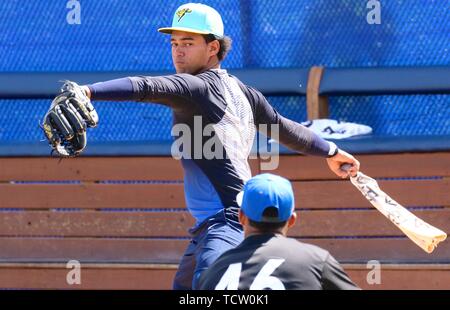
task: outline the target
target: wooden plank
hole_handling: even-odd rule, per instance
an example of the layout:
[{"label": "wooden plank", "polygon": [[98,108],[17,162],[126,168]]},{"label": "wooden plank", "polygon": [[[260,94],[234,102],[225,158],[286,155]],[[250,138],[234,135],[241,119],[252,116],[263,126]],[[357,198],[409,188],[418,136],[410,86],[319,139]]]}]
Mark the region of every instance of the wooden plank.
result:
[{"label": "wooden plank", "polygon": [[24,208],[28,209],[73,208],[93,209],[98,208],[184,208],[184,197],[183,184],[91,184],[0,184],[0,204],[1,208]]},{"label": "wooden plank", "polygon": [[22,288],[35,289],[96,289],[119,290],[134,290],[138,289],[155,290],[167,290],[171,289],[173,279],[175,275],[176,269],[172,268],[166,268],[156,269],[153,267],[148,268],[146,265],[129,265],[125,266],[117,265],[81,265],[80,274],[80,284],[68,284],[66,278],[71,269],[67,269],[65,264],[56,264],[52,265],[46,264],[41,265],[37,264],[30,266],[23,266],[16,264],[12,266],[0,264],[0,288],[13,288],[18,289]]},{"label": "wooden plank", "polygon": [[[317,181],[311,182],[303,181],[293,182],[296,205],[297,208],[352,208],[371,207],[370,203],[366,200],[360,192],[353,186],[349,180],[341,181]],[[378,181],[379,187],[395,200],[404,206],[450,206],[450,179],[434,179],[430,180],[400,180]]]},{"label": "wooden plank", "polygon": [[425,252],[406,237],[402,238],[368,238],[324,239],[314,239],[310,238],[301,240],[308,243],[314,244],[327,250],[339,261],[343,263],[366,263],[371,260],[377,260],[386,263],[422,263],[431,262],[435,263],[444,262],[448,262],[448,257],[450,257],[450,248],[448,240],[441,244],[434,251],[432,255]]},{"label": "wooden plank", "polygon": [[[183,172],[180,162],[170,157],[83,157],[66,159],[34,157],[18,158],[10,158],[0,157],[0,182],[5,181],[61,181],[74,180],[79,181],[118,180],[183,180]],[[250,167],[255,175],[258,171],[258,160],[254,159],[249,161]]]},{"label": "wooden plank", "polygon": [[[33,158],[0,158],[0,182],[13,180],[32,181],[79,180],[95,181],[100,180],[182,180],[182,169],[180,163],[169,157],[83,157],[72,159],[42,158],[31,157]],[[410,177],[433,176],[450,176],[450,152],[435,153],[359,155],[358,158],[362,164],[362,170],[367,174],[373,177]],[[312,179],[337,179],[328,168],[324,159],[310,156],[290,155],[282,155],[280,159],[280,165],[273,173],[280,174],[293,180]],[[252,167],[258,164],[252,163]]]},{"label": "wooden plank", "polygon": [[180,162],[169,157],[83,157],[66,159],[33,157],[31,158],[0,158],[0,181],[12,181],[10,180],[34,181],[76,180],[93,181],[102,180],[183,180],[183,174]]},{"label": "wooden plank", "polygon": [[168,239],[146,239],[142,238],[138,239],[118,238],[0,238],[0,261],[17,262],[62,262],[66,263],[70,260],[77,260],[84,263],[94,262],[115,263],[178,263],[190,240]]},{"label": "wooden plank", "polygon": [[450,290],[450,265],[425,265],[411,265],[407,264],[403,265],[398,265],[382,264],[380,270],[380,284],[374,283],[369,284],[367,280],[367,276],[371,269],[366,267],[366,265],[342,265],[350,277],[360,288],[367,290]]},{"label": "wooden plank", "polygon": [[[139,262],[177,263],[181,257],[189,240],[161,239],[104,238],[10,238],[0,237],[0,261],[7,262],[67,262],[73,259],[83,262],[109,262],[120,263]],[[441,244],[431,255],[425,252],[406,238],[352,238],[338,239],[326,238],[322,239],[304,238],[300,241],[317,245],[327,250],[342,263],[366,263],[371,260],[377,260],[384,263],[432,263],[447,262],[450,255],[450,248],[448,240]]]},{"label": "wooden plank", "polygon": [[[383,177],[416,177],[439,176],[446,177],[450,176],[450,152],[442,152],[440,153],[413,153],[366,155],[358,155],[357,157],[361,164],[361,170],[366,174],[374,178]],[[269,172],[281,175],[292,180],[338,179],[329,169],[324,159],[310,156],[288,155],[281,155],[278,169]]]},{"label": "wooden plank", "polygon": [[260,173],[260,163],[259,159],[249,159],[248,161],[249,163],[252,174],[252,175],[256,175]]},{"label": "wooden plank", "polygon": [[60,236],[83,237],[109,236],[118,237],[184,237],[188,236],[188,229],[194,225],[195,221],[188,212],[77,212],[66,212],[36,211],[34,212],[4,212],[0,213],[0,235],[7,236]]},{"label": "wooden plank", "polygon": [[[51,208],[81,208],[85,209],[110,208],[184,208],[184,199],[183,184],[91,184],[0,184],[0,208],[7,208],[46,209]],[[370,205],[357,189],[353,187],[348,180],[334,181],[297,181],[293,183],[297,208],[320,208],[370,208]],[[450,179],[433,179],[429,180],[405,180],[379,181],[380,187],[393,198],[404,206],[450,206]],[[59,199],[55,199],[54,193],[57,193]]]},{"label": "wooden plank", "polygon": [[[347,236],[351,237],[362,236],[377,236],[381,237],[386,236],[405,236],[400,230],[377,210],[347,210],[343,211],[329,210],[321,211],[301,211],[297,212],[299,222],[289,230],[289,235],[297,237],[332,237]],[[438,210],[416,211],[412,212],[417,216],[434,226],[438,227],[444,231],[450,231],[450,208]]]},{"label": "wooden plank", "polygon": [[[170,266],[164,265],[159,267],[154,265],[140,264],[82,264],[80,271],[81,284],[68,285],[66,280],[67,274],[70,270],[66,268],[66,264],[0,264],[0,288],[31,289],[122,289],[167,290],[171,288],[177,265]],[[366,279],[369,271],[365,265],[353,264],[343,264],[344,268],[354,282],[363,289],[371,290],[376,289],[394,289],[398,290],[425,289],[450,289],[450,265],[408,264],[403,265],[393,264],[381,264],[380,284],[368,284]]]},{"label": "wooden plank", "polygon": [[310,69],[308,78],[306,99],[307,103],[307,114],[308,120],[311,120],[324,118],[328,118],[329,114],[328,109],[328,98],[324,96],[319,96],[319,92],[320,84],[324,70],[324,67],[314,66]]},{"label": "wooden plank", "polygon": [[[189,228],[196,224],[189,212],[71,212],[36,211],[32,212],[0,212],[0,236],[59,236],[82,237],[112,236],[117,237],[187,237]],[[375,210],[319,210],[317,211],[298,211],[299,221],[289,232],[291,236],[302,237],[368,236],[405,236],[402,232],[379,212]],[[425,210],[413,212],[419,217],[431,224],[445,231],[450,231],[450,208],[445,209]]]}]

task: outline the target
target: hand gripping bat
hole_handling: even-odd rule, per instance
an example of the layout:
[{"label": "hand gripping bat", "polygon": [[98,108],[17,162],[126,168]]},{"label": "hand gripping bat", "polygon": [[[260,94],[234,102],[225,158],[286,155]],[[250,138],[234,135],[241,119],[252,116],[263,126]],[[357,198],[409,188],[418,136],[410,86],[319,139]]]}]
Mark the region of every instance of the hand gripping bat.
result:
[{"label": "hand gripping bat", "polygon": [[[446,240],[447,234],[439,229],[427,223],[413,214],[393,199],[380,189],[377,182],[372,178],[359,171],[355,177],[350,177],[351,182],[375,208],[379,211],[399,228],[404,234],[425,251],[431,254],[438,244],[440,242]],[[347,171],[351,167],[348,163],[341,166],[342,170]]]}]

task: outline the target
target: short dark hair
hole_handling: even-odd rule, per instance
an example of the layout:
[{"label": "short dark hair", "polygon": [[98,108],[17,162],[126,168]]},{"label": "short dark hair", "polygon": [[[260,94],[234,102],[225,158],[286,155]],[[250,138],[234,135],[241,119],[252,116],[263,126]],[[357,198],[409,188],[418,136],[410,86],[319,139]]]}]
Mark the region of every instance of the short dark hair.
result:
[{"label": "short dark hair", "polygon": [[[259,230],[260,232],[267,233],[273,232],[278,230],[286,225],[287,221],[277,222],[258,222],[254,221],[249,218],[249,225]],[[274,207],[267,207],[263,212],[262,216],[264,217],[262,218],[277,218],[278,216],[278,209]]]},{"label": "short dark hair", "polygon": [[232,40],[230,37],[226,36],[219,38],[212,34],[203,35],[203,36],[207,44],[215,40],[219,40],[220,47],[219,51],[217,55],[217,56],[220,62],[221,61],[226,57],[232,46]]}]

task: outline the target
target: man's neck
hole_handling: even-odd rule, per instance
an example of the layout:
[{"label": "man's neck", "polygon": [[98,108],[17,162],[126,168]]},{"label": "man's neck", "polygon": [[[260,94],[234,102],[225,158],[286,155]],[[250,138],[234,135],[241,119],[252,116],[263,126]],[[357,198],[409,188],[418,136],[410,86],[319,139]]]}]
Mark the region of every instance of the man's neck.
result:
[{"label": "man's neck", "polygon": [[220,63],[217,63],[217,64],[209,66],[205,66],[207,67],[200,69],[197,73],[193,74],[196,75],[204,72],[209,70],[216,69],[220,69]]},{"label": "man's neck", "polygon": [[195,74],[200,74],[200,73],[213,69],[220,69],[220,62],[217,57],[211,57],[206,66],[197,73]]}]

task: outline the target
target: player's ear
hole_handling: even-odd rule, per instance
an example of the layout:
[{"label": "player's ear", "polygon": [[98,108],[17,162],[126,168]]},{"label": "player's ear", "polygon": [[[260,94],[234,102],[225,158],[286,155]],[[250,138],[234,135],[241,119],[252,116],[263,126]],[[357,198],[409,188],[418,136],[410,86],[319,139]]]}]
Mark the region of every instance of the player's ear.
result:
[{"label": "player's ear", "polygon": [[220,44],[218,40],[211,41],[208,45],[209,52],[211,56],[216,55],[217,55],[220,49]]},{"label": "player's ear", "polygon": [[295,211],[291,216],[288,221],[288,228],[290,228],[295,225],[297,219],[297,215]]}]

